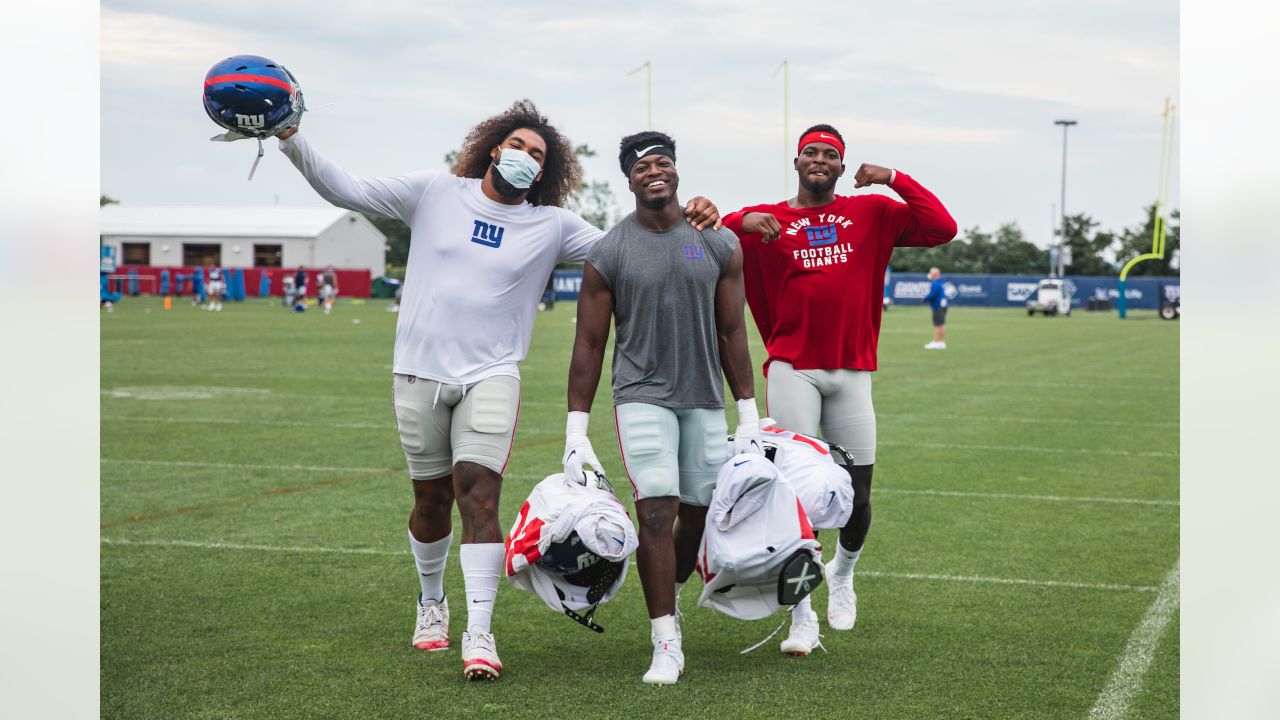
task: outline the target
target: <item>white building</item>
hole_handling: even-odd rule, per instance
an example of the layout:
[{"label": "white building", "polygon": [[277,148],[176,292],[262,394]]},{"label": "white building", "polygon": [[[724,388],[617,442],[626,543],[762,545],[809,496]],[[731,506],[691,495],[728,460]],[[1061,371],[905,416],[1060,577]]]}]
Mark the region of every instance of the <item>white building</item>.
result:
[{"label": "white building", "polygon": [[116,247],[117,262],[129,265],[170,266],[204,265],[208,262],[224,267],[321,267],[329,265],[342,269],[369,269],[373,278],[385,275],[386,237],[361,214],[334,207],[297,208],[277,207],[166,207],[114,204],[101,207],[100,230],[102,244]]}]

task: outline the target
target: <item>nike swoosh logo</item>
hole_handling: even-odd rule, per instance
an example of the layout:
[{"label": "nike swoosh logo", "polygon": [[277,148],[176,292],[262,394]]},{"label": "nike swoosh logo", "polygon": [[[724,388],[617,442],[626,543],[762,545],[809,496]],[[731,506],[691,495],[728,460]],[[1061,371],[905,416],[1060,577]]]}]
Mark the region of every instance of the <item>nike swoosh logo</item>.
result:
[{"label": "nike swoosh logo", "polygon": [[487,600],[480,600],[474,599],[473,598],[472,603],[484,603],[491,602],[493,601]]},{"label": "nike swoosh logo", "polygon": [[612,538],[621,545],[625,544],[623,540],[623,539],[615,537]]},{"label": "nike swoosh logo", "polygon": [[742,461],[737,462],[732,466],[736,467],[740,466],[749,462],[749,460],[744,460]]},{"label": "nike swoosh logo", "polygon": [[643,149],[635,151],[637,158],[643,157],[644,154],[656,148],[663,147],[659,144],[653,145]]},{"label": "nike swoosh logo", "polygon": [[828,503],[828,505],[832,503],[836,498],[836,492],[834,491],[830,491],[830,497]]}]

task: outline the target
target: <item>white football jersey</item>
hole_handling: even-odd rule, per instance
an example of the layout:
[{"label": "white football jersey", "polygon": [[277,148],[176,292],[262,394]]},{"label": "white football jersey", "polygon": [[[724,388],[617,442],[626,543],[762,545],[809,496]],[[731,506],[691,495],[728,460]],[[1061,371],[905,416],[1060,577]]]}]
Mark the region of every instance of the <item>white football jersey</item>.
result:
[{"label": "white football jersey", "polygon": [[783,564],[798,550],[808,551],[821,568],[821,549],[811,525],[793,489],[775,465],[760,455],[743,454],[732,457],[719,471],[695,568],[705,583],[697,606],[714,609],[739,619],[754,620],[768,616],[782,607],[778,595],[779,578]]},{"label": "white football jersey", "polygon": [[445,172],[423,171],[397,176],[363,178],[348,174],[313,150],[300,133],[280,142],[280,148],[324,199],[339,207],[402,220],[411,228],[411,241],[399,313],[393,362],[394,372],[454,384],[469,384],[498,374],[519,377],[518,364],[527,355],[537,304],[557,262],[580,262],[603,232],[573,213],[558,207],[502,204],[489,199],[481,190],[481,180],[460,178]]},{"label": "white football jersey", "polygon": [[814,528],[821,529],[843,528],[848,522],[854,504],[854,491],[850,475],[842,466],[836,464],[825,441],[772,426],[763,428],[764,441],[775,446],[774,463],[794,489]]},{"label": "white football jersey", "polygon": [[594,605],[587,598],[587,589],[565,581],[562,575],[546,570],[537,562],[552,544],[565,541],[575,532],[587,550],[607,560],[623,562],[621,574],[606,591],[600,603],[606,602],[616,594],[625,580],[630,555],[638,548],[638,536],[626,510],[611,492],[593,487],[587,487],[567,480],[563,473],[555,473],[537,484],[524,504],[506,539],[505,550],[505,573],[513,586],[536,594],[551,608],[559,612],[565,607],[576,612],[586,611]]}]

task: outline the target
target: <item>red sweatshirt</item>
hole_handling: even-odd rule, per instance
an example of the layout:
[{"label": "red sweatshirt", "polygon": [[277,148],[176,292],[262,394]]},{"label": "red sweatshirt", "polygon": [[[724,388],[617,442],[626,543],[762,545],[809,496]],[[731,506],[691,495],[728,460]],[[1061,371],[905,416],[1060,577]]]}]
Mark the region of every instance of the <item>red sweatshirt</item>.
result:
[{"label": "red sweatshirt", "polygon": [[[835,369],[876,370],[885,273],[895,246],[931,247],[945,244],[957,234],[957,224],[938,199],[906,174],[898,171],[890,187],[907,202],[901,203],[883,195],[837,196],[830,205],[812,208],[792,208],[785,202],[747,207],[726,217],[723,224],[739,236],[744,255],[744,277],[747,300],[768,353],[764,372],[772,360],[784,360],[797,369]],[[773,214],[783,227],[780,237],[769,243],[762,242],[759,233],[742,233],[743,216],[751,211]]]}]

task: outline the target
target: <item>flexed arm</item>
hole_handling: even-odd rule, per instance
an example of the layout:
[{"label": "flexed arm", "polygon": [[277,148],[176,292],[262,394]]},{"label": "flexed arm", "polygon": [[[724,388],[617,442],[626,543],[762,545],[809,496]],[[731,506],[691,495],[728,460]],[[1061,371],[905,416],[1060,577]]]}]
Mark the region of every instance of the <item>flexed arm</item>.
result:
[{"label": "flexed arm", "polygon": [[411,225],[418,204],[428,187],[442,173],[434,172],[414,172],[407,175],[365,178],[351,175],[314,150],[295,126],[278,133],[279,148],[302,173],[304,177],[323,199],[338,207],[401,220]]},{"label": "flexed arm", "polygon": [[886,217],[896,228],[895,247],[933,247],[947,243],[955,237],[958,230],[956,222],[936,196],[905,173],[879,166],[863,163],[855,174],[855,187],[860,188],[875,184],[884,184],[894,190],[906,203],[888,203]]}]

